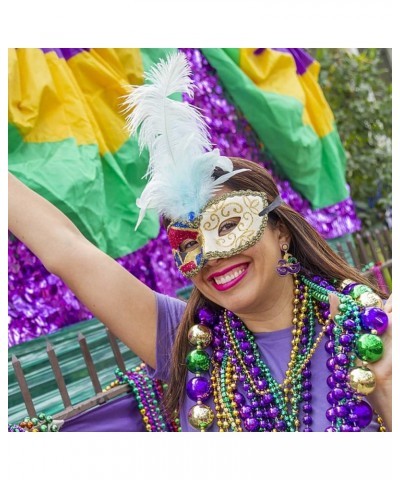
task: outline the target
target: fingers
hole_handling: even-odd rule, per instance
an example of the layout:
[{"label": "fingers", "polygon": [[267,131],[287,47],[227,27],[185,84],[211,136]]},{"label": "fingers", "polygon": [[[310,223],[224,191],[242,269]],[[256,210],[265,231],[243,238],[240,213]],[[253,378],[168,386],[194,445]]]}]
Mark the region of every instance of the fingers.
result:
[{"label": "fingers", "polygon": [[392,293],[386,301],[384,307],[384,311],[391,314],[392,312]]},{"label": "fingers", "polygon": [[330,313],[333,319],[335,315],[339,314],[339,306],[340,302],[339,298],[336,294],[332,293],[329,294]]}]

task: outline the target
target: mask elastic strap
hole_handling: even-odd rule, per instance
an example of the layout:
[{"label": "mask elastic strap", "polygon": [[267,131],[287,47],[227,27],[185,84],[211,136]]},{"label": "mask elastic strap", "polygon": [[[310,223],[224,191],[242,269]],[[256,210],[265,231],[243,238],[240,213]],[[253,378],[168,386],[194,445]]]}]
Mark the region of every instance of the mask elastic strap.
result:
[{"label": "mask elastic strap", "polygon": [[279,194],[268,206],[259,213],[259,216],[262,216],[269,213],[273,210],[279,206],[283,203],[284,203]]}]

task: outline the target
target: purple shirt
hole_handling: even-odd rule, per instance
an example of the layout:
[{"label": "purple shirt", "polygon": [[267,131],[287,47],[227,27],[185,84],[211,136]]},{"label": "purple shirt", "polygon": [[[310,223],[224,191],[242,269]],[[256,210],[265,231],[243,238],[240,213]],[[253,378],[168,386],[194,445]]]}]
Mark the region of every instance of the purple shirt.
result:
[{"label": "purple shirt", "polygon": [[[186,306],[185,302],[160,294],[156,293],[158,312],[157,343],[157,360],[156,371],[148,367],[149,373],[153,378],[158,378],[168,383],[172,347],[175,337],[177,328]],[[255,340],[258,346],[262,360],[268,365],[272,375],[279,384],[283,381],[291,353],[292,327],[272,332],[254,333]],[[313,431],[324,431],[329,424],[325,414],[330,405],[326,399],[329,389],[326,380],[329,374],[326,364],[329,356],[324,347],[325,339],[323,338],[319,344],[311,360],[312,399],[311,404],[313,408],[312,416],[313,420],[311,427]],[[196,403],[186,396],[181,410],[180,417],[182,431],[197,431],[188,422],[188,410]],[[374,418],[371,424],[364,431],[378,431],[379,426]],[[215,411],[214,401],[210,398],[205,403]],[[219,431],[215,420],[208,431]],[[187,381],[195,375],[188,371]],[[239,386],[239,392],[244,393]],[[303,417],[300,413],[300,422]],[[317,326],[317,332],[321,327]],[[303,430],[303,425],[299,428]]]},{"label": "purple shirt", "polygon": [[65,421],[59,432],[147,432],[139,410],[138,404],[132,392],[121,397],[111,400],[106,403],[91,409],[80,414]]}]

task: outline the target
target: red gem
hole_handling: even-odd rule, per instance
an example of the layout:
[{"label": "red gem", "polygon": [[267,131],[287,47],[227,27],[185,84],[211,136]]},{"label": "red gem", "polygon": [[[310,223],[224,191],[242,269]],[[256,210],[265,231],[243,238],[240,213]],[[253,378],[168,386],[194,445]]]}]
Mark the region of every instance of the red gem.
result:
[{"label": "red gem", "polygon": [[189,229],[183,229],[185,230],[177,229],[173,228],[175,227],[171,227],[168,231],[168,239],[172,249],[177,250],[183,241],[187,239],[193,240],[197,240],[199,232],[197,230]]},{"label": "red gem", "polygon": [[197,264],[196,266],[195,262],[192,261],[188,263],[181,266],[180,269],[181,272],[185,273],[189,272],[194,269],[197,268]]}]

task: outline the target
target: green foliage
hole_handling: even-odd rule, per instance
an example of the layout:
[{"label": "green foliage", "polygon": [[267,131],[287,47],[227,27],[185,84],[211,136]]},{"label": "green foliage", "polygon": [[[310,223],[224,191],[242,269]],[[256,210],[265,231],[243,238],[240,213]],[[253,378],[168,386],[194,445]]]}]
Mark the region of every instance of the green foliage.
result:
[{"label": "green foliage", "polygon": [[321,87],[334,114],[338,131],[347,154],[347,181],[351,189],[351,195],[355,203],[357,212],[363,223],[364,228],[383,224],[385,220],[385,211],[391,207],[392,201],[391,191],[392,187],[391,152],[392,122],[392,98],[391,73],[385,65],[383,49],[363,49],[358,56],[345,49],[317,49],[312,52],[321,65],[320,80]]}]

